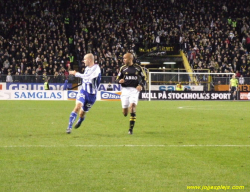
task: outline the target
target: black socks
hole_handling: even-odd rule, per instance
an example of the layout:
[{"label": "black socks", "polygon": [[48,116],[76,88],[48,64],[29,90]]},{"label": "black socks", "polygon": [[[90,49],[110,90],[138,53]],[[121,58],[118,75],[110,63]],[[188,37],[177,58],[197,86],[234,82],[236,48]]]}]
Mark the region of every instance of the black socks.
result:
[{"label": "black socks", "polygon": [[130,115],[130,129],[134,129],[133,128],[135,124],[136,118],[136,114],[134,113],[130,113],[131,117]]}]

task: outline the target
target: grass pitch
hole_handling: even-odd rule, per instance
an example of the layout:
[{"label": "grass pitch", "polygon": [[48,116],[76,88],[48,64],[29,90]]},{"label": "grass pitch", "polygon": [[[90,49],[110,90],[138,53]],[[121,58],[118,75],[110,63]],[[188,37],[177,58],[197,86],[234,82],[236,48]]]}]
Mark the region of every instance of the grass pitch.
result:
[{"label": "grass pitch", "polygon": [[0,192],[6,192],[69,192],[73,191],[86,192],[118,192],[122,191],[135,192],[172,192],[195,191],[199,190],[188,190],[186,186],[244,186],[244,190],[235,191],[250,191],[250,102],[202,101],[140,101],[137,110],[137,119],[133,135],[128,135],[129,117],[122,117],[120,102],[97,102],[90,111],[82,125],[79,129],[75,130],[69,136],[65,133],[70,113],[74,106],[74,101],[0,101]]}]

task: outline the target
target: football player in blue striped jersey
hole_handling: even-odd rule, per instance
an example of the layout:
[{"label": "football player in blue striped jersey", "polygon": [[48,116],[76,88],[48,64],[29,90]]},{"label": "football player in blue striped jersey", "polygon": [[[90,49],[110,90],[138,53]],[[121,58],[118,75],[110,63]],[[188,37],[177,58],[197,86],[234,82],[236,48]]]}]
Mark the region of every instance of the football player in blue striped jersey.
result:
[{"label": "football player in blue striped jersey", "polygon": [[75,125],[74,128],[79,128],[81,124],[84,120],[85,118],[86,112],[88,112],[96,100],[96,96],[101,79],[101,71],[99,65],[94,63],[94,55],[90,53],[84,56],[84,62],[86,67],[84,73],[84,74],[75,71],[69,71],[69,74],[82,79],[82,83],[81,88],[78,92],[76,99],[76,104],[73,110],[70,115],[69,122],[66,132],[66,133],[70,134],[72,130],[72,126],[74,122],[77,117],[77,113],[79,113],[79,119]]}]

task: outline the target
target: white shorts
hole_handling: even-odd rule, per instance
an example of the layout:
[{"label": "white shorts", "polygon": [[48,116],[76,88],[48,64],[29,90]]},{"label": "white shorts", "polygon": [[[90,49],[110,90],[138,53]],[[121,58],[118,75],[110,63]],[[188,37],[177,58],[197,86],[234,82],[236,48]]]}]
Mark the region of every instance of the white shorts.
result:
[{"label": "white shorts", "polygon": [[121,100],[122,104],[122,108],[128,108],[129,106],[129,104],[133,103],[137,105],[139,96],[139,92],[136,88],[130,87],[123,87],[122,89]]}]

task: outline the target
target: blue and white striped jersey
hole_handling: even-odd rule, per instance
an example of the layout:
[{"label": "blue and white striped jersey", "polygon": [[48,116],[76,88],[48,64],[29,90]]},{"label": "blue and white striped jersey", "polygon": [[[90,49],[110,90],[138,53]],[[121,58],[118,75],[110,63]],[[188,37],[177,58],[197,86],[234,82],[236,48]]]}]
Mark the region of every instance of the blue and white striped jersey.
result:
[{"label": "blue and white striped jersey", "polygon": [[95,66],[89,67],[87,66],[85,69],[84,75],[78,72],[75,74],[75,78],[76,77],[82,78],[82,85],[81,89],[82,89],[90,94],[96,94],[98,90],[99,85],[101,80],[101,72],[100,68],[98,64],[93,65]]}]

